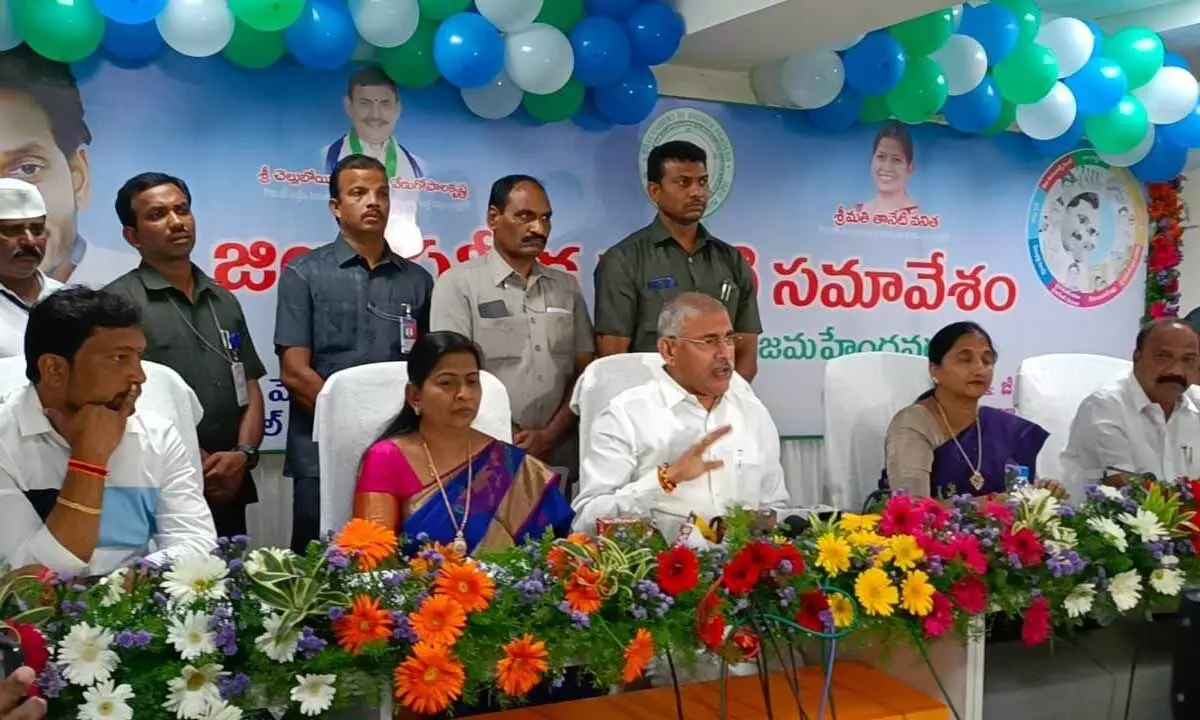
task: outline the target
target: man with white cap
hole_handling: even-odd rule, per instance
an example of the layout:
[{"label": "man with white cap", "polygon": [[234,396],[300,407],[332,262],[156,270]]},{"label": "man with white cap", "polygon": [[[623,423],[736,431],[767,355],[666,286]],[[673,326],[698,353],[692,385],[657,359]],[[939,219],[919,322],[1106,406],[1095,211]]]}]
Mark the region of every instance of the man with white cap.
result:
[{"label": "man with white cap", "polygon": [[23,355],[24,336],[30,309],[35,303],[61,287],[61,283],[43,274],[38,268],[44,257],[47,237],[46,222],[46,205],[37,187],[22,180],[11,178],[0,178],[0,358]]}]

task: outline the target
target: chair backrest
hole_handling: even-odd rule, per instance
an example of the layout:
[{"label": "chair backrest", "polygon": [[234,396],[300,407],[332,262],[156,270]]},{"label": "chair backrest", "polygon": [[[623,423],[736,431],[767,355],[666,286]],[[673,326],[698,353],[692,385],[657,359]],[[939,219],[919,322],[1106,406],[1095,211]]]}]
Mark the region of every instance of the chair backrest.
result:
[{"label": "chair backrest", "polygon": [[[316,400],[313,437],[319,448],[321,531],[339,529],[351,517],[354,491],[360,459],[386,426],[400,411],[404,403],[404,389],[408,381],[407,362],[388,362],[364,365],[337,372],[327,378]],[[485,371],[480,373],[482,389],[481,406],[472,427],[506,443],[512,440],[511,411],[507,391],[497,377]]]},{"label": "chair backrest", "polygon": [[[1014,406],[1018,414],[1044,428],[1050,434],[1038,458],[1038,476],[1062,480],[1063,472],[1060,456],[1067,444],[1070,427],[1081,403],[1089,395],[1101,387],[1124,377],[1132,371],[1132,360],[1089,354],[1049,354],[1028,358],[1022,361],[1018,369],[1015,386]],[[1081,497],[1082,488],[1066,488],[1073,498]]]},{"label": "chair backrest", "polygon": [[885,438],[888,425],[899,410],[913,403],[918,396],[930,387],[927,358],[916,355],[887,352],[867,352],[844,356],[825,362],[823,398],[825,411],[824,440],[827,474],[823,502],[842,509],[858,511],[871,493],[876,490],[885,464]]}]

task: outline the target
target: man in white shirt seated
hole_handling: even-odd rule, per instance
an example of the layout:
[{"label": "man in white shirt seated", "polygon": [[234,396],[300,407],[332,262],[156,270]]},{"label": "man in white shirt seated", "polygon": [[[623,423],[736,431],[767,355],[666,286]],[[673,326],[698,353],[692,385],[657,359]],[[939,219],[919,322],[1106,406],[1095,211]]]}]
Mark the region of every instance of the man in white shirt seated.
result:
[{"label": "man in white shirt seated", "polygon": [[672,541],[692,511],[708,522],[735,506],[766,509],[787,507],[789,499],[780,462],[779,434],[767,410],[745,383],[732,386],[735,334],[724,304],[700,293],[683,293],[666,304],[659,317],[657,346],[665,364],[651,381],[619,394],[591,425],[591,436],[583,440],[580,492],[572,504],[576,514],[574,528],[594,534],[598,519],[633,515],[650,520]]},{"label": "man in white shirt seated", "polygon": [[213,522],[202,492],[202,480],[173,424],[157,415],[132,411],[145,378],[140,361],[146,345],[137,308],[119,295],[73,286],[53,294],[32,308],[26,333],[26,372],[31,384],[11,393],[0,405],[0,563],[29,572],[44,569],[74,575],[104,575],[146,553],[152,541],[157,551],[147,559],[156,563],[170,555],[210,551],[217,545]]},{"label": "man in white shirt seated", "polygon": [[1069,487],[1103,481],[1120,485],[1128,474],[1152,473],[1160,479],[1173,480],[1182,477],[1195,477],[1200,469],[1200,410],[1188,389],[1200,356],[1200,336],[1182,320],[1170,319],[1157,322],[1141,330],[1137,337],[1131,375],[1097,390],[1083,401],[1072,423],[1067,446],[1061,456],[1065,480]]},{"label": "man in white shirt seated", "polygon": [[45,255],[48,235],[46,203],[37,187],[20,179],[0,177],[0,358],[21,356],[25,329],[30,308],[34,303],[61,287],[61,283],[45,275],[38,267]]}]

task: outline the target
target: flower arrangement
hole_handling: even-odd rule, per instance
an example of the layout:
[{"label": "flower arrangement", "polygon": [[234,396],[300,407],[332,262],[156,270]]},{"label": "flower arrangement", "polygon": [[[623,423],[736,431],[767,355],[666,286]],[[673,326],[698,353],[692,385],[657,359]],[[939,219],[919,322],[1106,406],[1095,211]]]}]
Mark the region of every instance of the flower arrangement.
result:
[{"label": "flower arrangement", "polygon": [[1147,259],[1146,314],[1144,321],[1177,316],[1180,308],[1179,269],[1182,259],[1182,242],[1184,226],[1188,219],[1187,208],[1181,197],[1182,184],[1187,179],[1181,176],[1172,181],[1164,183],[1152,183],[1147,186],[1150,200],[1149,209],[1152,236]]}]

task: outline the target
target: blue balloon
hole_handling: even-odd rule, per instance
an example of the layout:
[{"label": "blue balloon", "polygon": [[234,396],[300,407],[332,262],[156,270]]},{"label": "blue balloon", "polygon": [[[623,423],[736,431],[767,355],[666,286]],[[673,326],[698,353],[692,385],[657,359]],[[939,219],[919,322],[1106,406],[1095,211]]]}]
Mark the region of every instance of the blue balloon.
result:
[{"label": "blue balloon", "polygon": [[1164,56],[1163,67],[1178,67],[1186,70],[1191,71],[1191,64],[1182,56],[1177,53],[1171,51],[1167,51]]},{"label": "blue balloon", "polygon": [[647,66],[634,66],[618,82],[593,88],[593,95],[598,113],[602,118],[616,125],[635,125],[640,123],[652,113],[658,98],[658,88],[656,78]]},{"label": "blue balloon", "polygon": [[575,25],[569,36],[574,54],[574,77],[584,85],[593,86],[615,83],[630,69],[632,50],[628,35],[622,25],[614,20],[604,17],[586,17]]},{"label": "blue balloon", "polygon": [[1006,58],[1016,46],[1020,32],[1015,15],[1005,7],[994,2],[977,6],[963,5],[963,19],[957,32],[974,38],[982,45],[986,52],[989,66],[994,66]]},{"label": "blue balloon", "polygon": [[358,44],[358,34],[352,17],[345,3],[337,0],[308,0],[308,4],[295,22],[284,30],[285,46],[302,65],[313,69],[326,70],[336,69],[351,61]]},{"label": "blue balloon", "polygon": [[626,22],[635,60],[640,63],[648,65],[657,65],[667,62],[678,50],[685,30],[683,17],[670,6],[660,3],[647,3],[638,8]]},{"label": "blue balloon", "polygon": [[838,96],[830,103],[822,107],[807,111],[805,115],[809,123],[815,128],[829,132],[842,132],[848,130],[854,126],[862,112],[864,101],[863,94],[851,87],[844,87]]},{"label": "blue balloon", "polygon": [[885,30],[877,30],[868,34],[854,46],[842,55],[846,84],[865,95],[876,95],[888,92],[900,82],[907,64],[907,56],[898,41]]},{"label": "blue balloon", "polygon": [[1075,96],[1079,114],[1092,115],[1106,112],[1116,106],[1127,93],[1127,81],[1123,70],[1114,60],[1104,57],[1093,57],[1077,72],[1063,81]]},{"label": "blue balloon", "polygon": [[150,63],[166,46],[153,20],[139,24],[131,25],[115,22],[107,22],[101,44],[105,52],[116,64],[129,67],[136,67]]},{"label": "blue balloon", "polygon": [[1170,144],[1186,148],[1200,148],[1200,104],[1188,116],[1178,122],[1167,125],[1156,126],[1156,141],[1161,138]]},{"label": "blue balloon", "polygon": [[466,89],[480,87],[489,83],[500,73],[504,66],[504,43],[500,33],[488,20],[477,14],[464,12],[451,16],[438,27],[434,41],[434,59],[439,70],[446,80],[457,87]]},{"label": "blue balloon", "polygon": [[594,90],[589,90],[583,102],[571,119],[573,123],[582,129],[589,132],[603,132],[611,129],[612,124],[599,115],[593,95]]},{"label": "blue balloon", "polygon": [[1188,151],[1186,147],[1176,145],[1163,138],[1161,134],[1156,133],[1152,148],[1145,158],[1130,167],[1131,172],[1140,180],[1144,182],[1166,182],[1171,181],[1183,173],[1188,161]]},{"label": "blue balloon", "polygon": [[168,0],[93,0],[94,7],[106,18],[118,23],[128,25],[138,25],[152,21],[160,15],[166,6]]},{"label": "blue balloon", "polygon": [[1002,109],[1002,99],[990,74],[976,88],[962,95],[948,97],[941,111],[944,118],[951,127],[966,134],[978,134],[989,128],[999,119]]},{"label": "blue balloon", "polygon": [[642,0],[585,0],[585,8],[588,15],[608,17],[619,21],[623,21],[629,18],[637,8]]},{"label": "blue balloon", "polygon": [[1094,20],[1083,18],[1081,20],[1092,32],[1094,39],[1094,47],[1092,55],[1093,58],[1101,55],[1105,38],[1105,34],[1103,30]]},{"label": "blue balloon", "polygon": [[1056,138],[1048,140],[1036,140],[1025,136],[1033,149],[1041,155],[1056,158],[1076,148],[1083,142],[1086,124],[1086,120],[1083,115],[1077,114],[1075,121],[1069,129],[1062,135]]}]

